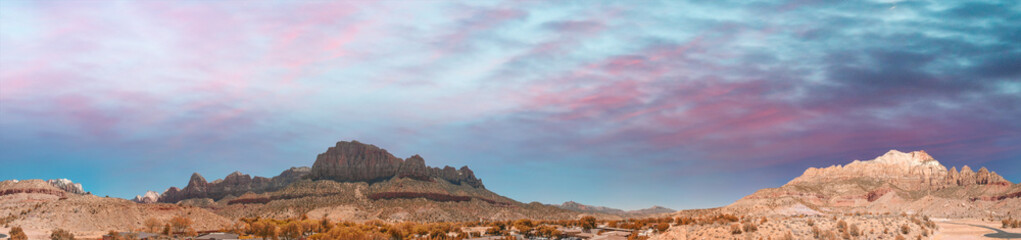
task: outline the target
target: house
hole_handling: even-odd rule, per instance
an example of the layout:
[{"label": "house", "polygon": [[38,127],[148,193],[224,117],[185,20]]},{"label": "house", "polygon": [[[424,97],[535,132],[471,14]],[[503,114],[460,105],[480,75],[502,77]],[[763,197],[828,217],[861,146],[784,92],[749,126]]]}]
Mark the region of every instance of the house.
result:
[{"label": "house", "polygon": [[239,239],[239,235],[230,233],[207,233],[209,234],[204,234],[194,238],[192,239],[196,240],[216,240],[235,239]]}]

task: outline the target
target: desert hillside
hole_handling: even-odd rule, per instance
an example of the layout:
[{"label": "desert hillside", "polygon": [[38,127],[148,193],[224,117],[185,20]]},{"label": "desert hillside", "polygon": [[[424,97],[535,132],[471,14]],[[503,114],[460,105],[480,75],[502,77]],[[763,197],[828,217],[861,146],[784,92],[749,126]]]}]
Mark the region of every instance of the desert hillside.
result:
[{"label": "desert hillside", "polygon": [[1011,183],[999,175],[983,167],[976,172],[966,165],[959,171],[954,167],[948,169],[922,150],[908,153],[892,150],[883,155],[868,161],[854,161],[848,164],[806,170],[803,175],[778,188],[762,189],[724,208],[736,212],[791,215],[827,212],[847,213],[855,212],[896,213],[917,213],[935,217],[959,218],[964,217],[1006,217],[1021,214],[1021,185]]}]

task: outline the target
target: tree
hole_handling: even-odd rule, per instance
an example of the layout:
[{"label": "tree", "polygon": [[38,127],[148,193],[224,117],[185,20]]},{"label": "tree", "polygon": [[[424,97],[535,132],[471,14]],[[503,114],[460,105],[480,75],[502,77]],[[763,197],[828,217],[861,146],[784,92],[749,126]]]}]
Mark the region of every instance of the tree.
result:
[{"label": "tree", "polygon": [[252,228],[251,231],[255,235],[264,239],[269,239],[271,238],[276,239],[279,234],[279,230],[275,223],[267,219],[263,219],[254,223],[249,226]]},{"label": "tree", "polygon": [[57,228],[59,229],[54,229],[51,234],[50,237],[51,240],[74,240],[74,235],[70,232],[66,230],[61,229]]},{"label": "tree", "polygon": [[159,231],[161,226],[161,222],[158,220],[152,217],[145,219],[144,224],[145,228],[151,233],[157,233],[157,231]]},{"label": "tree", "polygon": [[12,240],[27,240],[28,238],[21,227],[19,226],[15,226],[14,228],[13,226],[9,232],[9,239]]},{"label": "tree", "polygon": [[592,216],[586,216],[581,218],[581,224],[582,228],[586,231],[588,231],[596,227],[596,218]]},{"label": "tree", "polygon": [[281,235],[284,239],[291,240],[298,239],[304,232],[300,224],[295,222],[289,222],[281,228],[280,233],[280,237]]},{"label": "tree", "polygon": [[662,233],[669,229],[670,225],[666,223],[658,223],[655,228],[657,232]]},{"label": "tree", "polygon": [[182,233],[188,230],[192,223],[192,220],[189,218],[181,216],[175,216],[175,217],[171,219],[169,223],[172,227],[173,233]]}]

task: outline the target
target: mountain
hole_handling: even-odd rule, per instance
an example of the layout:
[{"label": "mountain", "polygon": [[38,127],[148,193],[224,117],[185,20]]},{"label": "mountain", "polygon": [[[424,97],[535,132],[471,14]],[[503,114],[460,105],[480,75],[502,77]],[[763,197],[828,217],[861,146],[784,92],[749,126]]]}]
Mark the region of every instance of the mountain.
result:
[{"label": "mountain", "polygon": [[83,191],[81,185],[65,179],[55,181],[33,180],[9,180],[0,182],[0,226],[22,226],[31,239],[47,239],[50,230],[57,227],[74,232],[82,236],[98,236],[111,229],[136,229],[141,227],[144,220],[150,218],[166,221],[175,216],[188,216],[195,222],[192,226],[199,231],[220,229],[231,224],[230,220],[204,209],[170,204],[140,204],[124,199],[95,196]]},{"label": "mountain", "polygon": [[592,206],[579,203],[573,201],[569,201],[555,206],[562,209],[585,213],[596,213],[614,215],[627,218],[634,218],[649,217],[661,214],[676,212],[676,210],[671,209],[659,206],[654,206],[649,208],[629,211],[601,206]]},{"label": "mountain", "polygon": [[377,182],[391,179],[395,177],[430,181],[435,178],[440,179],[456,184],[462,184],[477,188],[484,188],[480,179],[476,178],[471,170],[466,166],[456,169],[447,165],[443,168],[427,167],[422,156],[415,155],[403,160],[392,155],[385,150],[373,145],[363,144],[356,141],[348,142],[341,141],[318,156],[312,168],[311,179],[316,180],[332,180],[342,182]]},{"label": "mountain", "polygon": [[458,169],[448,166],[441,168],[427,166],[423,157],[416,155],[403,159],[394,156],[384,149],[355,141],[341,141],[317,156],[311,168],[292,168],[273,178],[253,177],[236,172],[220,180],[208,182],[199,174],[193,174],[187,185],[182,190],[172,186],[159,198],[160,202],[205,208],[228,218],[257,217],[291,218],[305,214],[314,218],[324,217],[344,220],[443,221],[476,221],[482,219],[508,220],[525,218],[542,219],[576,219],[580,213],[538,203],[525,204],[489,191],[466,165]]},{"label": "mountain", "polygon": [[255,177],[239,172],[232,173],[222,179],[218,179],[212,182],[207,182],[205,178],[197,173],[193,173],[187,185],[182,189],[172,187],[165,191],[159,198],[159,202],[172,203],[187,199],[202,198],[209,198],[214,200],[218,200],[230,196],[239,196],[245,193],[252,192],[259,193],[278,190],[283,188],[298,180],[302,179],[312,171],[307,167],[293,167],[284,171],[279,175],[273,178]]},{"label": "mountain", "polygon": [[786,214],[790,215],[861,211],[866,212],[920,213],[940,217],[978,217],[1001,215],[1013,210],[1021,209],[1021,185],[1011,183],[998,174],[983,167],[976,172],[966,165],[959,171],[954,167],[948,169],[923,150],[908,153],[892,150],[883,155],[868,161],[856,160],[846,165],[839,165],[822,168],[809,168],[800,176],[778,188],[762,189],[724,208],[732,212]]}]

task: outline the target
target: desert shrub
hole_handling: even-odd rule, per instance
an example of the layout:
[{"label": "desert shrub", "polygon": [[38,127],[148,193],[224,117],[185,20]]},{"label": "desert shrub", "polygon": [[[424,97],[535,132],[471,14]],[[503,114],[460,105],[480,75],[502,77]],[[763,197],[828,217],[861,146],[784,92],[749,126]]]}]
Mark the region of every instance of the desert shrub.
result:
[{"label": "desert shrub", "polygon": [[74,235],[70,232],[66,230],[61,229],[57,228],[59,229],[54,229],[51,234],[50,237],[51,240],[74,240]]},{"label": "desert shrub", "polygon": [[846,221],[842,220],[839,220],[837,223],[837,227],[838,231],[844,232],[846,230],[847,226],[848,225]]},{"label": "desert shrub", "polygon": [[737,234],[741,234],[742,232],[740,225],[736,223],[732,224],[731,223],[730,229],[731,233],[735,235]]},{"label": "desert shrub", "polygon": [[172,228],[173,232],[174,233],[179,233],[184,232],[190,227],[192,223],[192,219],[182,216],[176,216],[172,218],[171,218],[169,222]]},{"label": "desert shrub", "polygon": [[812,226],[811,231],[813,235],[814,238],[818,239],[822,237],[822,233],[820,229],[816,226]]},{"label": "desert shrub", "polygon": [[1002,228],[1017,228],[1021,227],[1021,221],[1010,218],[1007,219],[1003,220],[1002,221]]},{"label": "desert shrub", "polygon": [[11,228],[8,235],[10,240],[27,240],[28,238],[21,227],[20,226],[16,226]]},{"label": "desert shrub", "polygon": [[787,231],[785,235],[784,236],[779,239],[781,240],[794,240],[794,237],[791,231]]},{"label": "desert shrub", "polygon": [[754,232],[758,230],[757,226],[753,223],[752,222],[748,222],[748,223],[743,224],[743,231],[749,233]]},{"label": "desert shrub", "polygon": [[906,238],[902,235],[897,235],[895,239],[896,240],[906,240]]},{"label": "desert shrub", "polygon": [[900,231],[903,234],[909,234],[911,230],[910,228],[911,227],[906,224],[905,224],[901,226]]},{"label": "desert shrub", "polygon": [[861,231],[857,225],[855,224],[851,224],[849,228],[850,235],[856,237],[860,236],[861,235]]},{"label": "desert shrub", "polygon": [[824,231],[822,235],[821,239],[826,240],[837,240],[837,234],[832,231]]},{"label": "desert shrub", "polygon": [[809,226],[813,226],[815,225],[815,221],[813,219],[809,219],[807,222],[808,227]]}]

